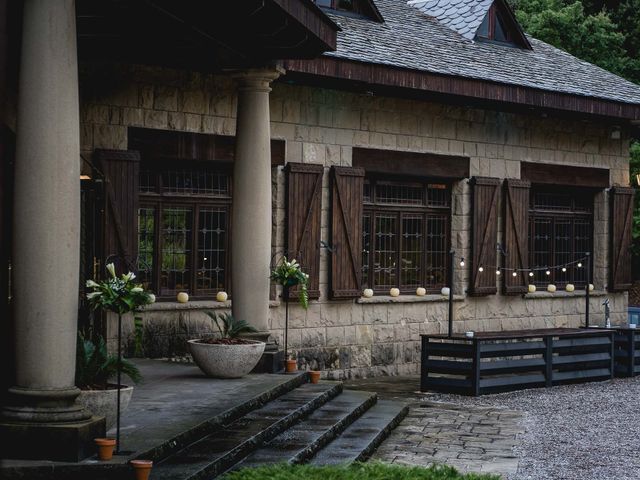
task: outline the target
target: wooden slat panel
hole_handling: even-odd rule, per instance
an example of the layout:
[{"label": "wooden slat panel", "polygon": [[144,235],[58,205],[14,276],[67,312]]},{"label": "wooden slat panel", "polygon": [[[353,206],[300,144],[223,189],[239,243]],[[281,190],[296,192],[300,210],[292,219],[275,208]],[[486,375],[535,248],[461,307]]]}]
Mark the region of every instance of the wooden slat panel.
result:
[{"label": "wooden slat panel", "polygon": [[339,167],[333,166],[331,172],[331,191],[332,195],[331,224],[332,251],[331,256],[331,280],[330,293],[332,298],[355,298],[361,295],[362,207],[363,199],[364,169],[358,168]]},{"label": "wooden slat panel", "polygon": [[[504,258],[505,268],[522,269],[529,268],[528,228],[529,224],[529,202],[530,182],[525,180],[511,179],[506,179],[504,184],[505,198],[504,202],[505,208],[504,245],[506,252]],[[515,294],[526,293],[529,279],[527,270],[515,272],[518,276],[513,276],[511,271],[504,272],[503,289],[505,294]]]},{"label": "wooden slat panel", "polygon": [[[497,293],[495,267],[497,263],[497,252],[496,248],[498,219],[498,201],[500,180],[496,178],[474,177],[471,183],[473,188],[472,225],[472,256],[469,294],[474,295],[487,295]],[[480,272],[479,267],[483,267],[484,271]]]},{"label": "wooden slat panel", "polygon": [[104,175],[105,188],[104,231],[102,262],[115,262],[117,270],[135,270],[137,265],[136,259],[138,247],[138,227],[137,223],[138,209],[138,199],[139,169],[140,157],[139,152],[131,150],[95,150],[95,157],[101,171]]},{"label": "wooden slat panel", "polygon": [[[286,167],[287,179],[287,244],[286,249],[287,255],[290,259],[295,258],[309,276],[308,294],[310,298],[318,298],[320,294],[319,287],[320,254],[322,177],[324,169],[322,165],[312,164],[288,163]],[[298,287],[290,290],[291,297],[295,298],[298,294]]]},{"label": "wooden slat panel", "polygon": [[610,283],[609,288],[613,291],[624,291],[629,289],[632,283],[631,260],[631,250],[633,219],[634,199],[635,191],[633,188],[621,187],[613,187],[611,190],[611,215],[610,219],[611,231],[611,237]]},{"label": "wooden slat panel", "polygon": [[450,178],[459,179],[469,177],[469,158],[465,156],[444,155],[427,153],[399,151],[354,147],[352,155],[353,166],[363,168],[368,172],[395,174],[416,176]]}]

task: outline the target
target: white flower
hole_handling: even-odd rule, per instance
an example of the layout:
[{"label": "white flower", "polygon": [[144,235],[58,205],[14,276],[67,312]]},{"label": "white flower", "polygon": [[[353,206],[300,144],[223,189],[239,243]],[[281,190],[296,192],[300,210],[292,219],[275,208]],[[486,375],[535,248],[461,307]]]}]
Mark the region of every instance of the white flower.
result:
[{"label": "white flower", "polygon": [[99,292],[94,292],[87,294],[87,299],[91,300],[92,299],[94,298],[102,295],[102,292],[101,292],[97,291]]},{"label": "white flower", "polygon": [[92,288],[97,287],[100,285],[91,279],[86,281],[86,287]]},{"label": "white flower", "polygon": [[115,278],[116,276],[114,263],[110,263],[106,265],[107,272],[108,271],[111,275],[111,276]]},{"label": "white flower", "polygon": [[123,275],[123,279],[126,281],[130,281],[137,277],[135,275],[133,272],[129,272],[125,275]]},{"label": "white flower", "polygon": [[135,287],[131,289],[131,292],[137,292],[135,293],[142,292],[143,292],[143,288],[139,287]]},{"label": "white flower", "polygon": [[150,293],[148,297],[148,304],[150,304],[155,303],[156,299],[155,295],[152,293]]}]

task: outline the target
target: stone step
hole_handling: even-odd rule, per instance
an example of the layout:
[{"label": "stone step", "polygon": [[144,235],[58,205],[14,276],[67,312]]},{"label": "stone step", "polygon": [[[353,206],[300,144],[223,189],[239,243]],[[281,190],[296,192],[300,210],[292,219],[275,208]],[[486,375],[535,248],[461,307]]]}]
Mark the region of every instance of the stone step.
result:
[{"label": "stone step", "polygon": [[309,462],[314,465],[323,465],[342,464],[363,461],[370,457],[381,443],[408,413],[408,406],[398,402],[387,400],[380,400],[347,428],[342,434],[320,451]]},{"label": "stone step", "polygon": [[253,467],[284,462],[296,464],[305,462],[342,432],[377,402],[377,394],[368,392],[356,391],[342,391],[344,392],[312,413],[304,420],[296,424],[260,448],[253,452],[233,467],[233,471],[245,467]]},{"label": "stone step", "polygon": [[165,459],[153,469],[153,480],[167,479],[176,480],[193,480],[213,477],[227,470],[240,460],[302,419],[341,393],[342,383],[322,383],[316,384],[306,384],[273,400],[264,406],[247,414]]}]

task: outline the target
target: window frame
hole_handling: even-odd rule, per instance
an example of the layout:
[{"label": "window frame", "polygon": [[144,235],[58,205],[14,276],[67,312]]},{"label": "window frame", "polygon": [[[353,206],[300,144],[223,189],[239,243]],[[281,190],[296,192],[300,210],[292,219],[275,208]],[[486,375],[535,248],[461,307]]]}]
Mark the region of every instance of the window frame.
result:
[{"label": "window frame", "polygon": [[[192,161],[183,163],[205,170],[227,175],[229,179],[229,196],[218,196],[202,194],[172,193],[163,191],[162,177],[166,167],[175,169],[180,165],[175,162],[169,164],[151,165],[150,169],[145,168],[149,164],[141,166],[141,174],[150,170],[156,179],[156,191],[152,192],[139,190],[139,210],[146,208],[154,208],[153,217],[154,221],[151,283],[150,288],[161,302],[174,300],[178,291],[163,293],[161,289],[162,240],[161,213],[170,208],[187,208],[191,210],[191,238],[189,244],[190,253],[189,264],[189,289],[179,291],[188,291],[191,300],[205,300],[210,299],[219,291],[231,292],[231,274],[230,270],[232,238],[231,220],[232,210],[232,167],[222,162]],[[225,244],[227,246],[224,267],[225,274],[224,278],[225,288],[209,289],[197,289],[197,258],[200,211],[204,209],[224,209],[227,215],[226,230],[227,234]],[[138,256],[140,252],[140,245],[138,245]]]},{"label": "window frame", "polygon": [[[448,253],[451,247],[452,199],[452,181],[439,178],[408,176],[392,176],[366,172],[365,183],[370,184],[370,200],[365,202],[363,197],[363,231],[361,240],[363,249],[362,255],[361,282],[364,288],[370,288],[377,294],[388,294],[390,288],[398,288],[401,294],[415,294],[416,287],[424,287],[429,294],[439,294],[442,288],[447,285],[450,272]],[[398,238],[396,249],[395,285],[380,287],[373,285],[373,278],[375,253],[375,220],[377,214],[391,214],[395,216],[397,224],[395,231]],[[420,276],[419,285],[402,285],[402,272],[400,259],[403,251],[401,237],[403,218],[420,216],[422,223],[422,236],[420,250],[423,256],[420,268]],[[443,217],[445,222],[443,235],[445,239],[443,266],[444,274],[444,283],[429,287],[426,277],[429,268],[428,261],[430,254],[425,247],[428,240],[427,227],[430,217]],[[382,204],[377,202],[375,196],[375,185],[379,182],[396,182],[414,186],[421,183],[422,189],[423,201],[422,205],[402,204]],[[431,184],[445,185],[447,206],[428,206],[428,186]],[[368,283],[364,282],[365,233],[364,228],[366,216],[370,217],[369,245],[367,271]]]},{"label": "window frame", "polygon": [[[571,227],[571,258],[569,262],[580,260],[576,255],[576,220],[589,221],[588,251],[592,260],[594,256],[595,232],[594,212],[595,201],[595,191],[583,189],[563,187],[535,186],[531,187],[529,207],[528,239],[529,245],[529,264],[532,269],[541,269],[563,263],[557,261],[556,242],[556,223],[569,220]],[[546,255],[553,260],[553,265],[535,265],[535,255],[541,253],[535,249],[536,220],[551,221],[551,237],[550,248]],[[529,283],[541,288],[551,284],[563,289],[569,282],[578,288],[586,286],[587,280],[576,280],[575,267],[567,267],[568,278],[564,280],[558,279],[559,274],[565,273],[556,268],[551,268],[548,276],[542,271],[542,280],[538,280],[535,271],[533,279]],[[536,207],[535,202],[538,193],[552,194],[570,194],[571,207],[567,209]],[[588,278],[593,278],[594,262],[591,260]],[[578,203],[589,206],[588,210],[578,210],[576,206]]]}]

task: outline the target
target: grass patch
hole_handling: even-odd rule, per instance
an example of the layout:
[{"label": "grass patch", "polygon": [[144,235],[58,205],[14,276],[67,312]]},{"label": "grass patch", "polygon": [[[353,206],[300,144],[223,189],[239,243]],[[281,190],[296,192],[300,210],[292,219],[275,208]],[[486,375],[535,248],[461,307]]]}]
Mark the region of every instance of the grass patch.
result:
[{"label": "grass patch", "polygon": [[246,468],[226,475],[223,480],[360,480],[499,480],[501,476],[481,474],[462,474],[452,467],[443,465],[438,465],[427,467],[414,467],[374,462],[341,466],[318,466],[281,464],[256,468]]}]

